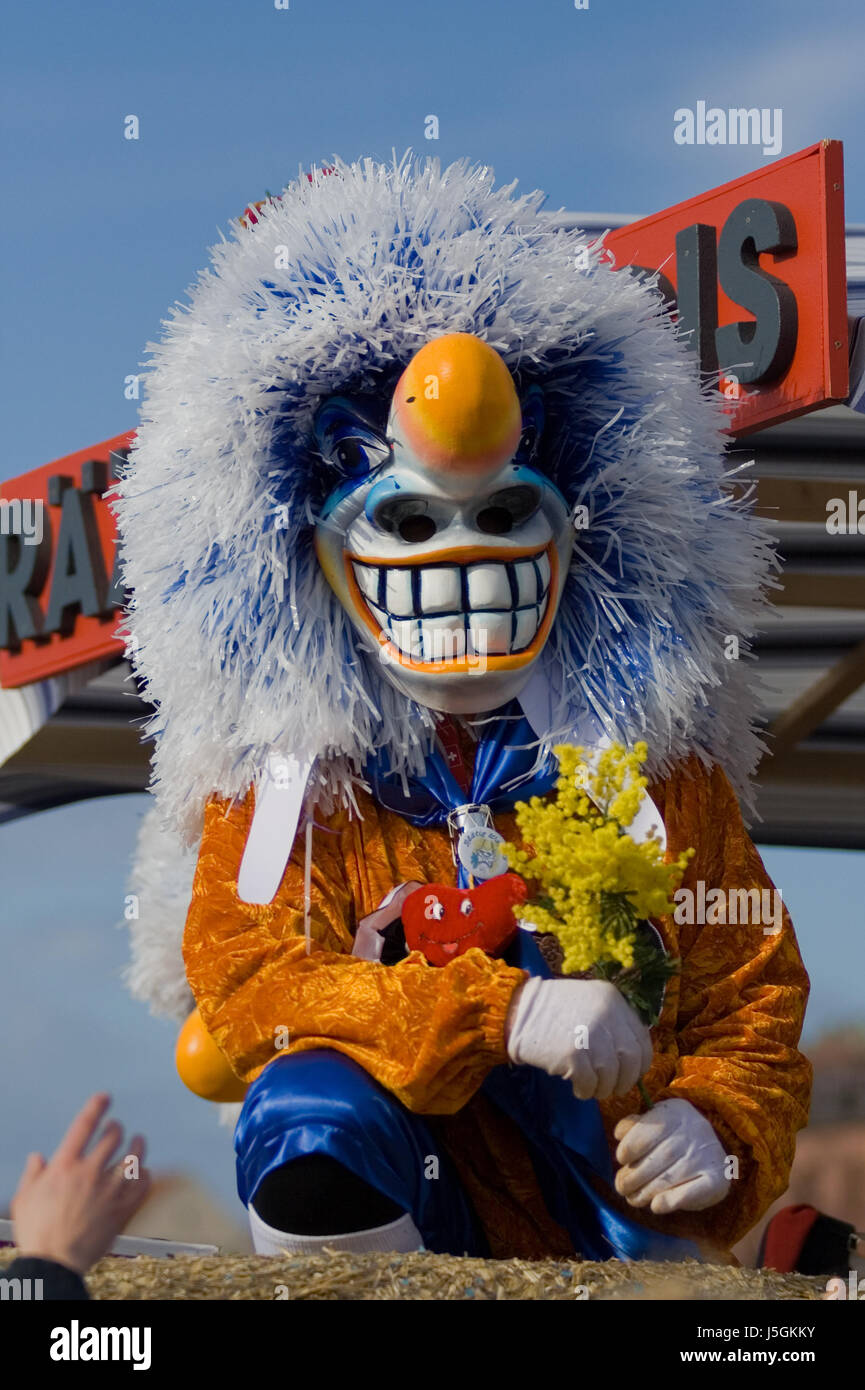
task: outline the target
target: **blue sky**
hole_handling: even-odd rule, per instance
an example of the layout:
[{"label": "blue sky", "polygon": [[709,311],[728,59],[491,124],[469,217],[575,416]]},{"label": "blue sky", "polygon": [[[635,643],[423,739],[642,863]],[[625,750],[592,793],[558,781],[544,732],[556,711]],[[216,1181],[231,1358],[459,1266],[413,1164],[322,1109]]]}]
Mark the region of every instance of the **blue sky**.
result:
[{"label": "blue sky", "polygon": [[[649,213],[765,164],[757,147],[682,147],[673,143],[674,110],[709,104],[783,109],[783,156],[827,136],[846,140],[847,220],[865,222],[865,83],[861,80],[865,16],[860,0],[727,0],[723,6],[683,5],[680,0],[591,0],[587,12],[564,0],[436,0],[432,5],[392,0],[292,0],[288,11],[277,11],[269,0],[151,0],[145,5],[46,0],[6,10],[1,66],[4,138],[0,174],[7,204],[1,226],[4,317],[0,366],[4,388],[0,477],[9,477],[135,425],[135,405],[123,397],[124,377],[136,371],[166,312],[206,262],[205,249],[245,204],[329,155],[387,157],[410,146],[448,161],[464,155],[494,167],[500,180],[546,189],[550,208]],[[1,829],[5,1064],[0,1073],[0,1105],[5,1131],[0,1162],[0,1205],[8,1195],[28,1146],[51,1147],[66,1119],[88,1092],[105,1086],[116,1095],[121,1116],[150,1133],[157,1165],[192,1167],[227,1198],[232,1191],[231,1144],[207,1105],[185,1094],[172,1069],[173,1031],[126,997],[119,982],[127,944],[114,925],[121,913],[127,862],[144,799],[122,798],[59,810]],[[865,975],[863,855],[771,850],[765,856],[794,915],[815,985],[808,1033],[863,1015],[857,984]],[[140,140],[123,139],[124,117],[140,119]],[[425,116],[439,118],[439,140],[424,139]]]}]

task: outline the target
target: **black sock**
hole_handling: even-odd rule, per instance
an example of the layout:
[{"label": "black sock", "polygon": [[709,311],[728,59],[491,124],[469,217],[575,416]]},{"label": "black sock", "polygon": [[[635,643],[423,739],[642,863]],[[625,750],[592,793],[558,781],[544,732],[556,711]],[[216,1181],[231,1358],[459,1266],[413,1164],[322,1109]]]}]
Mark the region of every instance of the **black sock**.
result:
[{"label": "black sock", "polygon": [[390,1224],[405,1214],[404,1210],[328,1155],[313,1154],[295,1159],[268,1174],[256,1190],[252,1203],[255,1210],[266,1224],[277,1230],[299,1235],[323,1236],[350,1233]]}]

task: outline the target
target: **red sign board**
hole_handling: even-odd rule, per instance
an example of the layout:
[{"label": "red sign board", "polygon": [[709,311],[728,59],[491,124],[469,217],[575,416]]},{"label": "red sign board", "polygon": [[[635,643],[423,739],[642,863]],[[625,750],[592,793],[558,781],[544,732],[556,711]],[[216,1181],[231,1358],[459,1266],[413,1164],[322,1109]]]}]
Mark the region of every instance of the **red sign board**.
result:
[{"label": "red sign board", "polygon": [[124,644],[115,636],[121,595],[115,577],[116,533],[113,516],[103,495],[113,480],[118,463],[128,450],[134,432],[126,432],[0,485],[0,687],[11,688],[38,681],[101,657],[123,655]]},{"label": "red sign board", "polygon": [[676,303],[680,330],[697,353],[705,379],[716,381],[729,403],[730,433],[737,435],[848,397],[849,388],[842,144],[826,140],[694,199],[608,233],[603,243],[615,264],[662,272],[661,290]]}]

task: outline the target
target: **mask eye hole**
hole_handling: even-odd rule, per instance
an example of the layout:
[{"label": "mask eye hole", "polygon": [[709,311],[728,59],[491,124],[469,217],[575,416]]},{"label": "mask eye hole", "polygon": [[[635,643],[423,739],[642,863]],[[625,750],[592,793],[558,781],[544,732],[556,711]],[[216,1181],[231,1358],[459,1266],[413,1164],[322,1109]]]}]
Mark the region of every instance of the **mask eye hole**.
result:
[{"label": "mask eye hole", "polygon": [[401,538],[406,541],[412,543],[426,542],[435,534],[436,528],[435,524],[431,517],[418,514],[408,517],[401,521],[398,528]]},{"label": "mask eye hole", "polygon": [[507,534],[513,527],[513,519],[506,508],[499,506],[488,506],[477,515],[477,524],[479,529],[486,534],[495,535]]},{"label": "mask eye hole", "polygon": [[526,483],[507,488],[493,495],[475,517],[478,529],[487,534],[496,535],[508,534],[513,528],[526,522],[538,508],[540,501],[540,490]]},{"label": "mask eye hole", "polygon": [[374,512],[373,519],[375,525],[386,532],[397,535],[405,542],[414,544],[426,542],[437,532],[435,519],[429,514],[427,500],[420,498],[391,497],[381,502]]}]

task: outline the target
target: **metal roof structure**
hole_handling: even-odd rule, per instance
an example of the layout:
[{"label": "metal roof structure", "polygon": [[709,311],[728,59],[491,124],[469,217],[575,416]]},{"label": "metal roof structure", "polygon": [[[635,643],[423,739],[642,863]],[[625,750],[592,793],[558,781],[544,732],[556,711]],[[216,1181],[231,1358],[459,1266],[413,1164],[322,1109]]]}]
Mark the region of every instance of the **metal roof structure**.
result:
[{"label": "metal roof structure", "polygon": [[758,508],[774,522],[782,563],[782,588],[756,643],[758,684],[770,749],[760,765],[758,807],[764,820],[759,833],[764,842],[865,847],[865,533],[831,534],[826,529],[827,505],[832,499],[865,498],[865,416],[844,407],[833,407],[750,436],[734,453],[753,456]]},{"label": "metal roof structure", "polygon": [[[758,772],[757,805],[761,820],[751,828],[757,841],[773,844],[865,848],[865,515],[860,530],[854,513],[844,534],[831,533],[826,524],[833,498],[849,502],[851,493],[865,504],[865,226],[847,227],[848,312],[850,317],[851,393],[848,405],[825,408],[738,439],[730,446],[731,465],[754,460],[743,476],[756,484],[758,510],[773,521],[783,564],[776,601],[755,641],[755,673],[768,749]],[[148,714],[124,660],[51,682],[49,692],[0,691],[0,755],[11,753],[0,767],[0,822],[76,799],[145,790],[149,772],[148,749],[140,740],[140,723]],[[599,232],[634,221],[636,216],[567,213],[548,214],[555,223]]]}]

